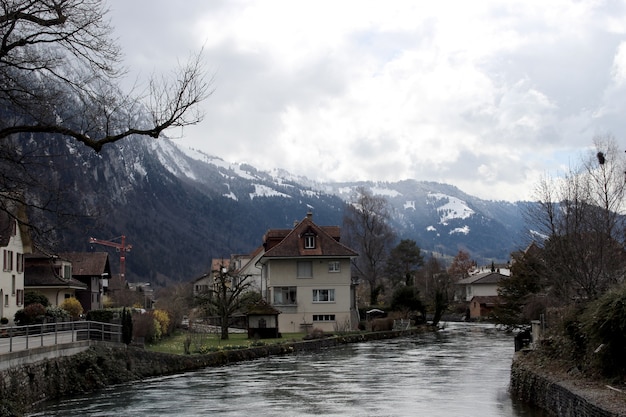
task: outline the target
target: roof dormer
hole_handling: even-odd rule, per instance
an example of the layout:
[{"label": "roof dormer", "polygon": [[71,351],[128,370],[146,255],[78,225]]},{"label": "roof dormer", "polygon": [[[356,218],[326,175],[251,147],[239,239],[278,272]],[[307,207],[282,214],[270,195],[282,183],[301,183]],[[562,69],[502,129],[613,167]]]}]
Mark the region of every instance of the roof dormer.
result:
[{"label": "roof dormer", "polygon": [[311,227],[309,227],[301,234],[301,238],[303,241],[303,248],[306,249],[315,249],[317,246],[317,235]]}]

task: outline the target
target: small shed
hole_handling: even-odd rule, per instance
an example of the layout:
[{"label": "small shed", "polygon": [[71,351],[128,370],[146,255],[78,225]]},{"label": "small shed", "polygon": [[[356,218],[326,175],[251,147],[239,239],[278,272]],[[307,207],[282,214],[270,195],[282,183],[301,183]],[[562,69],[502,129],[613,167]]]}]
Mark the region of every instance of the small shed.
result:
[{"label": "small shed", "polygon": [[280,333],[278,327],[278,316],[281,312],[263,300],[262,300],[248,307],[246,314],[248,333],[248,338],[280,338]]},{"label": "small shed", "polygon": [[475,319],[488,317],[492,312],[499,302],[499,296],[475,296],[471,299],[469,308],[470,312],[470,318]]}]

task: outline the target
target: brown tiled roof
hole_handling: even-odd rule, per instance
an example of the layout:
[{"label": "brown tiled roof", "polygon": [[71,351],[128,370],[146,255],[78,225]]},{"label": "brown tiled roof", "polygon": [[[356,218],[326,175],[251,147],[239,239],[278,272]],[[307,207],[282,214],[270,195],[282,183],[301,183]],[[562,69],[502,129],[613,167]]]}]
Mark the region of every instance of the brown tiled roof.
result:
[{"label": "brown tiled roof", "polygon": [[459,280],[457,284],[497,284],[503,279],[508,277],[498,272],[484,272]]},{"label": "brown tiled roof", "polygon": [[271,305],[264,300],[260,300],[260,301],[256,303],[249,306],[246,310],[245,314],[250,315],[269,315],[280,314],[280,311],[276,309]]},{"label": "brown tiled roof", "polygon": [[72,262],[72,276],[100,276],[104,273],[110,273],[108,253],[104,252],[73,252],[69,253],[62,253],[57,256],[62,259]]},{"label": "brown tiled roof", "polygon": [[220,271],[221,267],[228,268],[229,268],[230,264],[230,259],[226,258],[227,259],[221,258],[214,258],[212,259],[211,268],[211,272],[215,272]]},{"label": "brown tiled roof", "polygon": [[475,296],[469,301],[472,302],[476,302],[480,305],[484,305],[488,307],[492,307],[498,305],[499,303],[499,297],[497,296]]},{"label": "brown tiled roof", "polygon": [[60,287],[68,287],[78,289],[86,289],[87,285],[73,278],[67,279],[60,278],[54,271],[53,265],[47,265],[39,264],[41,265],[26,266],[24,274],[24,284],[25,288],[34,287],[53,287],[51,288]]},{"label": "brown tiled roof", "polygon": [[[266,251],[262,258],[287,258],[309,256],[342,257],[354,257],[358,255],[355,251],[342,244],[339,242],[340,232],[340,228],[336,226],[326,227],[320,227],[313,222],[311,216],[307,216],[292,229],[287,233],[282,229],[269,230],[266,234],[264,243]],[[306,233],[314,233],[316,242],[314,249],[305,249],[302,237]],[[275,239],[280,235],[284,235],[280,241],[269,244],[267,239]]]},{"label": "brown tiled roof", "polygon": [[[24,254],[32,252],[32,243],[30,234],[27,226],[28,220],[25,209],[23,207],[20,209],[15,211],[16,218],[19,219],[19,228],[21,235]],[[9,243],[10,239],[12,236],[14,218],[5,211],[0,211],[0,247],[6,247]]]},{"label": "brown tiled roof", "polygon": [[8,246],[10,239],[12,235],[12,228],[13,220],[9,214],[3,211],[0,211],[0,247],[4,247]]},{"label": "brown tiled roof", "polygon": [[246,259],[246,261],[242,263],[239,269],[239,271],[244,270],[251,262],[255,262],[258,260],[256,259],[264,250],[264,249],[263,245],[259,246],[255,249],[249,254],[243,255],[234,255],[237,256],[241,256],[241,258]]}]

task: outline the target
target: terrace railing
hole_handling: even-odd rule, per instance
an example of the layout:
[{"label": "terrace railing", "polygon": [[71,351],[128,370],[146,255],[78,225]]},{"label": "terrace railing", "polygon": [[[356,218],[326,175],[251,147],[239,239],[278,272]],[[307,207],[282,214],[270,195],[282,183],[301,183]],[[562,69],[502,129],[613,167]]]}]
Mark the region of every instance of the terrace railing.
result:
[{"label": "terrace railing", "polygon": [[118,343],[122,343],[122,326],[118,324],[105,323],[92,321],[68,321],[19,326],[8,326],[0,327],[0,353],[4,353],[33,348],[47,346],[70,343],[87,340],[104,341]]}]

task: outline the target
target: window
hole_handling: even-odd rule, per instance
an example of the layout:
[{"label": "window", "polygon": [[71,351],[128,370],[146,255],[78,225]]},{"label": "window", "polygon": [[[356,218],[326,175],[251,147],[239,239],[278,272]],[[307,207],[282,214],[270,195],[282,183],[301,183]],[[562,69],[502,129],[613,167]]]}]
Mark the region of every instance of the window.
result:
[{"label": "window", "polygon": [[24,271],[24,254],[22,253],[17,253],[16,256],[16,264],[17,262],[16,268],[18,273],[23,273]]},{"label": "window", "polygon": [[274,290],[274,305],[297,305],[296,291],[297,287],[274,287],[273,292]]},{"label": "window", "polygon": [[332,261],[328,263],[328,272],[340,272],[340,261]]},{"label": "window", "polygon": [[297,277],[300,278],[312,278],[312,261],[301,261],[297,263]]},{"label": "window", "polygon": [[22,306],[24,302],[24,290],[22,289],[18,289],[16,292],[16,305],[18,306]]},{"label": "window", "polygon": [[9,307],[9,295],[7,294],[5,295],[5,299],[4,301],[5,307]]},{"label": "window", "polygon": [[326,321],[335,321],[335,315],[333,314],[322,314],[320,315],[313,315],[313,319],[311,319],[315,322]]},{"label": "window", "polygon": [[72,277],[72,274],[71,265],[64,265],[63,268],[63,278],[68,279]]},{"label": "window", "polygon": [[314,289],[313,292],[313,302],[334,302],[335,300],[335,290],[333,289]]},{"label": "window", "polygon": [[16,292],[16,276],[14,275],[12,275],[11,288],[11,295],[15,296]]},{"label": "window", "polygon": [[7,250],[5,249],[3,252],[3,270],[6,271],[12,271],[13,269],[13,251]]},{"label": "window", "polygon": [[315,247],[315,235],[311,234],[308,234],[304,235],[304,248],[307,249],[314,249]]}]

